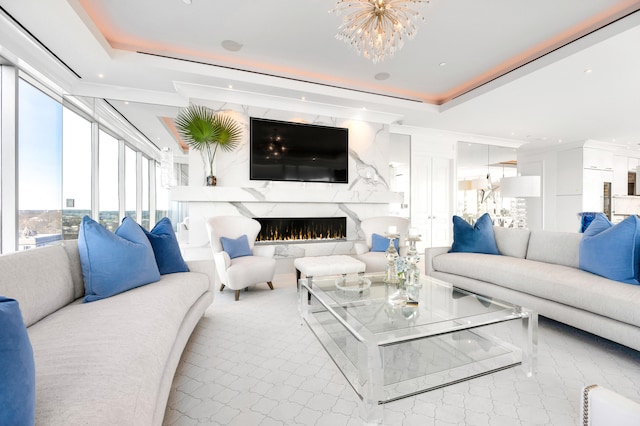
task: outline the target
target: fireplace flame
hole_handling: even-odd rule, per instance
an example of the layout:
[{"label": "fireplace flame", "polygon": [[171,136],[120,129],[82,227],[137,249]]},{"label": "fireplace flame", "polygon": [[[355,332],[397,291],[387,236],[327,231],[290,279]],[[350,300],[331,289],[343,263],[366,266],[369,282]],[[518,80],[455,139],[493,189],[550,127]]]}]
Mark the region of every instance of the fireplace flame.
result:
[{"label": "fireplace flame", "polygon": [[293,241],[303,242],[310,241],[325,241],[346,240],[346,217],[339,217],[337,218],[254,218],[261,223],[262,227],[256,241],[261,242],[270,242]]}]

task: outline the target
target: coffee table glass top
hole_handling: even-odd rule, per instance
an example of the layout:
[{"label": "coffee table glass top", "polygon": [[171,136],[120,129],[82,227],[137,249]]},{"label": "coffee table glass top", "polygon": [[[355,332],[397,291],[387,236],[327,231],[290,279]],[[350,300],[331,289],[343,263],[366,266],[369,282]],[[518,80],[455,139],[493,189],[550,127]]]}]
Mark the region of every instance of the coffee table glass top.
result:
[{"label": "coffee table glass top", "polygon": [[[313,280],[309,292],[333,311],[334,314],[346,322],[352,332],[364,339],[363,333],[369,334],[381,343],[385,342],[389,343],[405,338],[409,335],[416,337],[426,336],[468,328],[490,322],[518,318],[522,315],[519,307],[508,303],[467,292],[456,288],[447,283],[424,276],[420,278],[421,287],[414,297],[418,303],[394,309],[386,303],[389,292],[395,291],[383,282],[384,274],[368,274],[361,277],[371,280],[370,288],[359,292],[342,290],[337,287],[345,277],[338,276],[320,277]],[[301,284],[309,286],[308,280],[302,279]],[[357,280],[357,276],[350,279]]]},{"label": "coffee table glass top", "polygon": [[[465,291],[439,280],[421,276],[419,286],[409,289],[413,303],[398,307],[388,303],[388,296],[397,289],[384,283],[384,274],[365,274],[349,276],[331,276],[300,279],[299,307],[302,317],[362,400],[364,420],[377,423],[381,417],[380,404],[522,364],[527,376],[532,375],[535,367],[537,339],[537,313],[512,304]],[[357,288],[362,279],[362,289]]]}]

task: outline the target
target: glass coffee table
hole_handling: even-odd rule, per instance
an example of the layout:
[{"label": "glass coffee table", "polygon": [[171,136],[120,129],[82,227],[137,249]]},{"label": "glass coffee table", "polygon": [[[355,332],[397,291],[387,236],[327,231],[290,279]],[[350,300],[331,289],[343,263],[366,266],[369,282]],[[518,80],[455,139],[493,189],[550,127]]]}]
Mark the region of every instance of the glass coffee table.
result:
[{"label": "glass coffee table", "polygon": [[515,305],[462,290],[442,281],[424,276],[420,276],[420,285],[411,288],[412,300],[405,306],[394,306],[388,303],[388,296],[396,290],[383,283],[384,274],[363,274],[355,276],[330,276],[300,279],[299,307],[303,318],[361,399],[361,417],[369,424],[382,423],[382,404],[477,377],[521,364],[528,376],[533,375],[536,366],[537,348],[537,313]]}]

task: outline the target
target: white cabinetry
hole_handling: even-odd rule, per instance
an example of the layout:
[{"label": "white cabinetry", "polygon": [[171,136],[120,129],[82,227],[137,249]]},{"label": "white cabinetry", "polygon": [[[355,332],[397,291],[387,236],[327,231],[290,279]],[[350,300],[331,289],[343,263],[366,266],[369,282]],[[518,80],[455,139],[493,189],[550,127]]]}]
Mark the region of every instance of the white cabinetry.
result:
[{"label": "white cabinetry", "polygon": [[614,162],[614,156],[612,151],[610,151],[593,148],[584,147],[582,148],[583,160],[583,167],[586,169],[613,170]]},{"label": "white cabinetry", "polygon": [[612,192],[613,196],[622,196],[627,195],[628,189],[628,162],[629,158],[625,156],[619,156],[615,155],[614,158],[613,179]]},{"label": "white cabinetry", "polygon": [[418,148],[412,147],[411,164],[411,216],[412,226],[418,228],[422,240],[419,247],[447,246],[451,243],[452,191],[452,159],[434,156],[428,152],[423,152]]},{"label": "white cabinetry", "polygon": [[[556,174],[557,178],[556,193],[556,230],[574,232],[579,229],[580,218],[577,213],[584,212],[603,212],[605,204],[605,183],[610,183],[613,187],[614,179],[614,165],[615,159],[612,151],[587,147],[580,147],[557,152],[557,165]],[[618,166],[622,166],[623,173],[627,174],[627,166],[621,159],[617,159]],[[622,178],[618,176],[617,188],[621,191],[626,184],[622,182]]]},{"label": "white cabinetry", "polygon": [[636,172],[637,167],[640,165],[640,160],[639,158],[629,157],[627,159],[627,163],[628,171],[635,172]]},{"label": "white cabinetry", "polygon": [[613,180],[613,171],[609,170],[599,170],[585,169],[583,176],[583,194],[582,211],[597,212],[602,212],[604,208],[604,198],[605,194],[604,187],[605,183],[611,184]]}]

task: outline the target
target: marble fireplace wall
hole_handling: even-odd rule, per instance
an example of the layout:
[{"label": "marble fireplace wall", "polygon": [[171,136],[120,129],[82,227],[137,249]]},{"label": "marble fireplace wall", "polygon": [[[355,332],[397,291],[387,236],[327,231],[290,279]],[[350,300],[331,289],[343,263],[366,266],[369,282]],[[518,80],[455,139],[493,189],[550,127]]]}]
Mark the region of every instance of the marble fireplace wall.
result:
[{"label": "marble fireplace wall", "polygon": [[[233,152],[217,151],[214,172],[217,178],[217,188],[204,188],[205,171],[204,158],[199,152],[190,152],[189,157],[189,188],[172,188],[171,199],[188,203],[190,227],[189,246],[205,246],[208,242],[205,224],[205,218],[216,215],[240,215],[248,217],[347,217],[347,241],[302,243],[278,243],[276,248],[278,255],[288,257],[353,253],[353,243],[364,238],[360,230],[360,221],[365,218],[389,214],[389,203],[402,202],[402,194],[389,192],[389,171],[390,141],[388,125],[360,121],[308,115],[249,107],[234,107],[226,104],[223,111],[238,121],[245,129],[241,145]],[[260,181],[249,179],[250,135],[250,117],[254,117],[349,128],[349,184]]]}]

